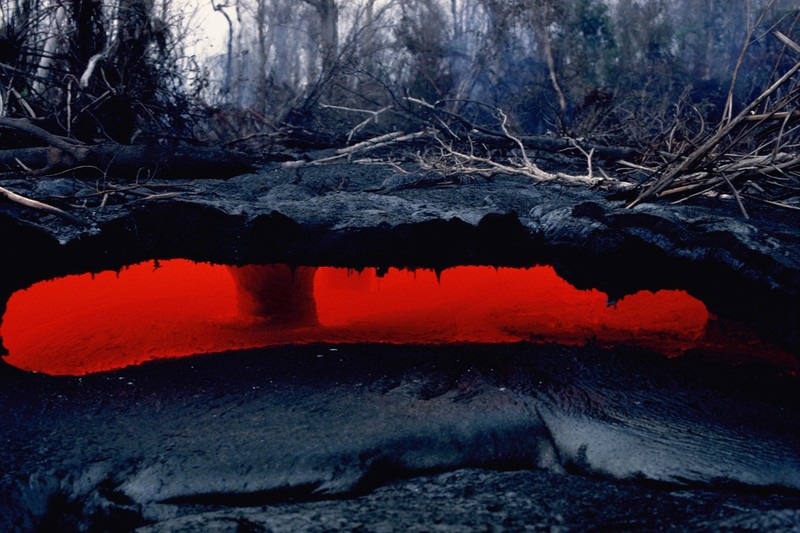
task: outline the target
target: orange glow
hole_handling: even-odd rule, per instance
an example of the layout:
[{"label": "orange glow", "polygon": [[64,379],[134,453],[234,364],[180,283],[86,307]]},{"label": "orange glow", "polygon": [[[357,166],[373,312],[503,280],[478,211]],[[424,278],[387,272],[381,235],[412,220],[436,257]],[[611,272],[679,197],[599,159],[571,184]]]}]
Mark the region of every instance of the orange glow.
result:
[{"label": "orange glow", "polygon": [[154,359],[266,346],[318,342],[424,343],[549,341],[580,345],[590,340],[602,343],[635,342],[672,355],[701,342],[710,316],[702,303],[681,291],[642,292],[623,298],[614,306],[607,305],[606,295],[596,290],[579,291],[560,278],[550,266],[522,269],[469,266],[447,269],[439,276],[428,270],[411,271],[392,269],[380,278],[372,268],[357,272],[339,268],[307,267],[293,271],[283,265],[229,267],[174,260],[136,264],[117,272],[71,276],[36,284],[11,296],[0,329],[8,353],[7,362],[22,369],[47,373],[76,375],[114,369]]},{"label": "orange glow", "polygon": [[372,269],[359,273],[349,273],[340,269],[320,269],[316,275],[315,292],[320,323],[338,328],[348,341],[357,341],[364,330],[369,330],[382,342],[516,342],[522,340],[553,340],[563,342],[584,342],[589,339],[622,340],[637,335],[673,335],[683,340],[695,339],[702,335],[709,316],[704,304],[681,291],[641,292],[624,298],[615,306],[607,306],[607,297],[603,292],[577,290],[557,275],[552,267],[543,266],[526,269],[469,266],[444,270],[438,280],[434,272],[390,269],[386,276],[378,278]]}]

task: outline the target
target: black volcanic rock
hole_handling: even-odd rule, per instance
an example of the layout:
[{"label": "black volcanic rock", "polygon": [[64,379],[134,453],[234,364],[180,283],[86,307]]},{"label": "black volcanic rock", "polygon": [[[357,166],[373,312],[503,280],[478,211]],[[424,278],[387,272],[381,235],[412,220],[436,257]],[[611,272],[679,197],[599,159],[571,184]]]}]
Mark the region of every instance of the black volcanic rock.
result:
[{"label": "black volcanic rock", "polygon": [[351,530],[357,522],[367,532],[385,528],[431,530],[438,521],[465,530],[475,527],[503,529],[529,523],[581,530],[628,521],[647,531],[673,524],[681,529],[750,523],[773,529],[796,517],[800,509],[800,438],[794,430],[800,418],[795,379],[696,361],[669,360],[644,350],[521,344],[429,347],[374,345],[305,346],[252,350],[157,362],[107,373],[76,377],[52,377],[8,371],[0,375],[0,419],[4,449],[0,457],[0,528],[5,531],[54,530],[169,531],[202,530],[240,523],[281,531]]},{"label": "black volcanic rock", "polygon": [[[125,201],[87,208],[75,207],[76,199],[64,208],[86,222],[86,226],[7,202],[0,203],[0,244],[7,254],[4,294],[35,281],[66,273],[114,269],[141,260],[178,257],[232,264],[281,262],[293,265],[443,267],[464,264],[520,266],[549,262],[577,288],[596,288],[608,293],[611,300],[641,289],[682,288],[704,301],[712,312],[757,322],[761,330],[797,350],[800,340],[793,324],[800,323],[800,241],[797,217],[788,211],[749,205],[752,219],[744,220],[731,200],[700,200],[694,205],[641,204],[632,210],[598,190],[535,182],[510,175],[441,187],[425,182],[403,187],[383,187],[395,170],[375,165],[344,164],[293,169],[271,167],[229,179],[148,183]],[[2,185],[30,197],[64,203],[63,197],[96,198],[96,184],[64,179],[6,180]]]}]

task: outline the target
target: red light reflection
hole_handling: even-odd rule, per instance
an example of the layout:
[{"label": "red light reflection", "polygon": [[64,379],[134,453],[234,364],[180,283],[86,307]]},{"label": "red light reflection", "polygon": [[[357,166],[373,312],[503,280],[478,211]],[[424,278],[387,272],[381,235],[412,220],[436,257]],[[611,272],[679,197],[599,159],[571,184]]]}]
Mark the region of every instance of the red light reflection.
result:
[{"label": "red light reflection", "polygon": [[703,336],[710,315],[702,303],[682,291],[640,292],[608,307],[605,293],[576,290],[547,266],[523,269],[462,266],[443,271],[438,279],[434,272],[391,269],[380,278],[372,268],[359,272],[327,267],[291,269],[284,265],[229,267],[172,260],[137,264],[116,272],[70,276],[40,283],[11,295],[0,331],[9,353],[6,362],[23,369],[47,373],[77,375],[114,369],[154,359],[273,345],[321,342],[443,343],[468,342],[498,343],[531,340],[583,343],[591,339],[603,343],[630,342],[656,347],[666,353],[676,353],[697,343]]}]

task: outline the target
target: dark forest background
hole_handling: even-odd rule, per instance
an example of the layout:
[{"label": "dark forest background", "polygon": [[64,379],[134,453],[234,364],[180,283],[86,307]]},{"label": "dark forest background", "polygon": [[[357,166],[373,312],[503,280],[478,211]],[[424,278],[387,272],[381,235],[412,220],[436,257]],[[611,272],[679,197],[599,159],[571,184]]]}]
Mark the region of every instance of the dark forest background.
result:
[{"label": "dark forest background", "polygon": [[[219,145],[293,129],[323,142],[344,143],[390,131],[407,130],[428,106],[479,125],[497,120],[496,108],[506,113],[509,128],[521,134],[567,136],[611,145],[645,147],[693,136],[737,112],[797,60],[772,33],[775,29],[797,41],[800,9],[795,0],[224,0],[0,0],[0,116],[28,118],[50,131],[88,142],[181,142]],[[213,32],[216,47],[207,43]],[[7,147],[9,132],[0,141]]]}]

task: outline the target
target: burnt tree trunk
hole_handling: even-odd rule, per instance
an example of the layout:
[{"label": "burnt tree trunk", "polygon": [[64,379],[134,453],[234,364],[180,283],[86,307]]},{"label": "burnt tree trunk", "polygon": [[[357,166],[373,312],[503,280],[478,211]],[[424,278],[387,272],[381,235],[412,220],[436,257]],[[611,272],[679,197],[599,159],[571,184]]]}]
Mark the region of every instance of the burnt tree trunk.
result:
[{"label": "burnt tree trunk", "polygon": [[59,173],[70,173],[92,177],[105,176],[136,179],[182,179],[227,178],[255,170],[254,161],[247,155],[232,151],[206,147],[190,147],[104,144],[87,145],[75,140],[52,134],[24,119],[0,118],[0,128],[14,129],[47,144],[49,146],[0,150],[0,165],[5,165],[9,170],[22,168],[33,176],[44,176]]},{"label": "burnt tree trunk", "polygon": [[175,179],[224,179],[254,171],[254,162],[244,154],[213,148],[125,145],[107,145],[79,146],[68,151],[59,148],[43,147],[0,150],[0,165],[9,169],[18,168],[20,163],[29,169],[29,174],[36,177],[64,173],[68,173],[81,177],[93,178],[103,176],[128,179],[147,179],[152,178],[164,180]]}]

